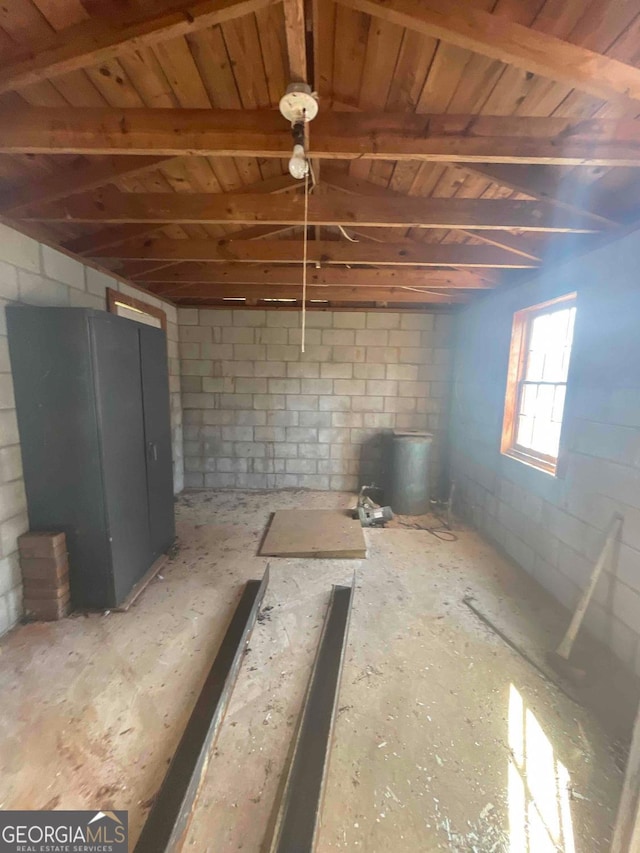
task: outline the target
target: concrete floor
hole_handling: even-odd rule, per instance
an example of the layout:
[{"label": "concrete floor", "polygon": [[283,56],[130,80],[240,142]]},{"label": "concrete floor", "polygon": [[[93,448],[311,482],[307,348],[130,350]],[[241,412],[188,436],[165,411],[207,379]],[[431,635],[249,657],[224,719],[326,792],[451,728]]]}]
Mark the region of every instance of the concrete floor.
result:
[{"label": "concrete floor", "polygon": [[[361,561],[271,559],[271,580],[264,603],[270,609],[256,626],[202,789],[185,849],[205,853],[260,852],[277,800],[278,786],[306,684],[332,583],[350,583],[355,569],[357,584],[318,849],[408,853],[438,850],[523,853],[606,851],[622,779],[608,737],[592,714],[560,693],[482,624],[462,603],[463,595],[474,594],[478,605],[538,657],[567,618],[521,573],[515,571],[472,531],[459,529],[457,542],[442,542],[426,531],[398,528],[366,531],[368,558]],[[127,614],[77,616],[60,623],[23,625],[0,641],[0,808],[128,808],[132,841],[136,838],[245,580],[261,576],[266,560],[255,555],[270,513],[277,509],[346,507],[354,496],[335,493],[200,493],[185,494],[177,503],[180,549],[172,562]]]}]

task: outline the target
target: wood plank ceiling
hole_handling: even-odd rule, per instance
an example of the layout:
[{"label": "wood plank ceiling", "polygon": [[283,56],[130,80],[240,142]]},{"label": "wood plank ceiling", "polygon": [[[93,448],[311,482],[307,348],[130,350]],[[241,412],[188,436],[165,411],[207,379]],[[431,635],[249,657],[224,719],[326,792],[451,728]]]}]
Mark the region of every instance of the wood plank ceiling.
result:
[{"label": "wood plank ceiling", "polygon": [[311,307],[458,304],[545,263],[622,233],[640,213],[640,11],[636,0],[175,0],[166,4],[146,0],[13,0],[0,7],[0,212],[7,221],[28,223],[43,237],[119,272],[147,289],[181,304],[297,305],[300,300],[304,201],[300,185],[286,171],[292,136],[276,105],[290,81],[308,81],[319,94],[320,113],[308,130],[315,182],[309,205],[309,298]]}]

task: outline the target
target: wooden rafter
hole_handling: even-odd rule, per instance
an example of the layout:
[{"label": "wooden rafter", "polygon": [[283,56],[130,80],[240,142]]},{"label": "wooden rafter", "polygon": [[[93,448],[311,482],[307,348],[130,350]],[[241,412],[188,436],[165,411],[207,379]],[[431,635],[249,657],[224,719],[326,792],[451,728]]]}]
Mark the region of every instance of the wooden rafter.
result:
[{"label": "wooden rafter", "polygon": [[[329,186],[352,195],[362,194],[378,197],[390,197],[401,198],[406,197],[404,194],[382,187],[367,180],[356,178],[329,165],[323,172],[323,182]],[[519,236],[510,234],[505,231],[494,232],[488,230],[476,232],[463,232],[470,236],[511,252],[529,260],[539,261],[539,257],[526,240]]]},{"label": "wooden rafter", "polygon": [[[78,254],[90,256],[104,251],[128,240],[138,237],[145,237],[158,231],[168,223],[156,224],[151,223],[144,225],[120,225],[89,235],[85,235],[66,242],[65,248]],[[247,185],[245,190],[239,189],[238,192],[258,192],[276,194],[288,191],[297,186],[297,182],[291,176],[287,175],[278,175],[252,185]],[[273,236],[285,230],[290,226],[254,226],[242,230],[233,235],[229,235],[228,239],[240,239],[247,240]]]},{"label": "wooden rafter", "polygon": [[[376,288],[308,286],[307,297],[309,301],[322,300],[351,303],[384,302],[417,304],[426,303],[455,303],[466,302],[469,297],[454,293],[441,294],[428,288],[418,291],[402,287],[392,288]],[[174,298],[231,299],[237,298],[256,299],[300,299],[301,288],[290,285],[250,285],[239,288],[235,285],[219,284],[214,286],[203,284],[190,284],[180,287],[164,287],[154,291],[168,299]]]},{"label": "wooden rafter", "polygon": [[[595,229],[591,224],[557,211],[546,202],[505,200],[420,198],[416,197],[380,199],[373,205],[368,197],[336,196],[329,198],[325,196],[312,196],[309,201],[308,220],[310,224],[335,225],[385,226],[396,228],[465,229],[502,229],[511,230],[590,233]],[[263,194],[229,194],[127,193],[103,191],[90,198],[77,197],[24,212],[22,218],[28,221],[131,223],[192,223],[301,225],[304,215],[304,199],[299,196],[267,196]]]},{"label": "wooden rafter", "polygon": [[[363,265],[484,267],[518,268],[536,266],[534,262],[528,262],[509,253],[492,247],[444,244],[423,244],[409,239],[394,243],[353,242],[345,241],[311,241],[308,245],[308,263]],[[280,240],[268,241],[218,240],[172,240],[161,238],[138,241],[121,246],[114,252],[107,250],[95,253],[95,257],[117,257],[121,259],[150,260],[186,260],[191,261],[301,264],[303,257],[303,241]]]},{"label": "wooden rafter", "polygon": [[351,0],[339,0],[342,4],[426,35],[438,38],[463,48],[537,74],[606,100],[640,101],[640,69],[537,30],[516,23],[503,16],[489,13],[473,4],[459,0]]},{"label": "wooden rafter", "polygon": [[109,156],[106,160],[98,162],[83,162],[75,167],[62,169],[45,178],[41,177],[22,184],[18,187],[5,191],[0,197],[0,212],[5,215],[19,218],[26,208],[33,205],[44,204],[101,187],[125,176],[130,177],[155,168],[171,159],[166,157]]},{"label": "wooden rafter", "polygon": [[[308,283],[316,285],[366,287],[393,287],[408,286],[416,288],[427,287],[438,289],[486,289],[491,285],[469,270],[426,270],[366,269],[348,269],[331,267],[318,270],[312,269],[308,271]],[[138,282],[179,283],[199,282],[206,283],[249,285],[265,285],[296,284],[301,283],[301,272],[299,268],[237,264],[217,264],[179,263],[156,272],[152,271],[137,276]]]},{"label": "wooden rafter", "polygon": [[111,61],[124,53],[135,51],[246,15],[271,5],[278,0],[188,0],[166,4],[163,9],[144,14],[130,10],[100,18],[93,18],[65,30],[58,35],[33,45],[27,56],[20,55],[0,68],[0,93],[37,83],[90,66]]},{"label": "wooden rafter", "polygon": [[562,175],[552,167],[529,165],[495,164],[465,164],[461,168],[485,178],[497,184],[542,200],[549,200],[554,206],[576,212],[598,224],[605,227],[615,225],[613,219],[593,211],[590,201],[591,187],[580,179],[579,174]]},{"label": "wooden rafter", "polygon": [[308,82],[308,71],[306,45],[306,32],[304,0],[283,0],[285,23],[285,28],[290,78],[292,82]]},{"label": "wooden rafter", "polygon": [[[323,159],[421,160],[439,162],[522,163],[568,165],[640,166],[640,123],[630,120],[615,121],[606,119],[574,120],[558,117],[420,115],[384,113],[346,113],[321,111],[311,127],[309,155]],[[131,154],[153,156],[181,156],[186,155],[288,157],[291,149],[291,133],[278,111],[129,109],[98,108],[77,110],[72,109],[26,108],[0,112],[0,153],[28,153]]]},{"label": "wooden rafter", "polygon": [[142,238],[155,233],[159,227],[156,223],[148,223],[144,224],[128,224],[112,226],[93,233],[80,236],[63,242],[64,249],[79,255],[92,256],[96,252],[110,248],[131,239]]},{"label": "wooden rafter", "polygon": [[[107,256],[106,250],[111,249],[111,254],[115,256],[118,252],[113,250],[113,247],[132,239],[148,237],[157,233],[163,226],[156,223],[142,225],[130,224],[110,227],[93,234],[84,235],[64,242],[64,246],[67,250],[77,254],[92,257]],[[227,239],[253,240],[272,236],[290,230],[290,226],[254,226],[239,230],[228,235]]]}]

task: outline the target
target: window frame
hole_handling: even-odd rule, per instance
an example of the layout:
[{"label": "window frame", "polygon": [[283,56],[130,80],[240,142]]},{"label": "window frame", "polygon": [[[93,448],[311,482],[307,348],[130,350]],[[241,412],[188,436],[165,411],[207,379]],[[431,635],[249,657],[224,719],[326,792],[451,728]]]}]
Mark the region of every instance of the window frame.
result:
[{"label": "window frame", "polygon": [[[557,477],[563,468],[562,463],[563,450],[562,437],[566,407],[566,395],[562,418],[560,442],[557,458],[517,444],[516,433],[518,414],[525,381],[524,376],[533,321],[542,314],[552,313],[552,309],[560,310],[577,306],[577,294],[573,292],[520,310],[514,313],[508,366],[504,413],[500,453]],[[568,377],[564,387],[568,386]],[[558,385],[563,383],[552,383]]]}]

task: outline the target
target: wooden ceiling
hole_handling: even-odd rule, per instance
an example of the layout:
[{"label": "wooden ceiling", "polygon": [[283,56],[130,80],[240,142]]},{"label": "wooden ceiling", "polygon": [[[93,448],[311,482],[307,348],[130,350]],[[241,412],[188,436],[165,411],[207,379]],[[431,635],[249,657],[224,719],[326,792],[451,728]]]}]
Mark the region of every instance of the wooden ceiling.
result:
[{"label": "wooden ceiling", "polygon": [[29,223],[30,232],[107,266],[150,290],[181,304],[295,305],[300,302],[304,200],[300,184],[287,174],[292,137],[276,106],[290,81],[308,81],[319,94],[320,114],[309,126],[309,149],[316,181],[309,202],[309,297],[311,307],[458,304],[538,267],[623,232],[640,214],[640,10],[637,0],[241,0],[196,0],[164,4],[150,0],[11,0],[0,7],[0,212],[7,221]]}]

